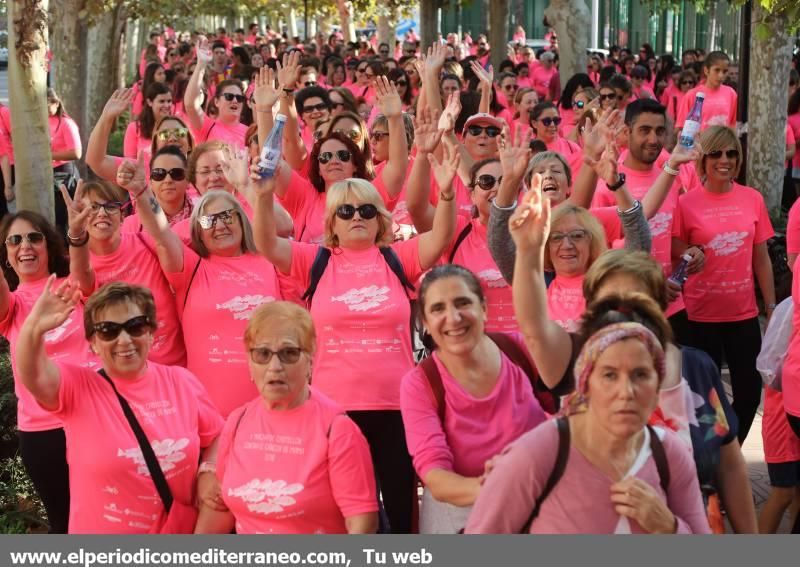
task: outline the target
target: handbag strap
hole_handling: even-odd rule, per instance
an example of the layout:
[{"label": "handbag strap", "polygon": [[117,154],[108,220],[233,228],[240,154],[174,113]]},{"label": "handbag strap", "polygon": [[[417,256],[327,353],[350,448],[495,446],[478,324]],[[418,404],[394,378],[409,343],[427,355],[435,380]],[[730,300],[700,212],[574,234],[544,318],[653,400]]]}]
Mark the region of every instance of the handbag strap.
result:
[{"label": "handbag strap", "polygon": [[167,513],[169,513],[173,502],[173,497],[166,479],[153,449],[146,435],[135,416],[128,402],[119,393],[113,382],[103,368],[97,371],[111,386],[122,408],[124,414],[138,442],[148,469]]}]

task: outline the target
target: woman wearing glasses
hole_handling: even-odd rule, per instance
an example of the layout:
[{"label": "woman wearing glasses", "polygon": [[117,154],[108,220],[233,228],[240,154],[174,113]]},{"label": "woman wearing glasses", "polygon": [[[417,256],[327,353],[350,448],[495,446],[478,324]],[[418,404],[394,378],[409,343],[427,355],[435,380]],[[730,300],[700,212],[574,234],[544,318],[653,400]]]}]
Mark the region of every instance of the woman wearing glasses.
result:
[{"label": "woman wearing glasses", "polygon": [[403,112],[414,112],[414,98],[410,84],[410,80],[407,73],[402,69],[397,68],[392,70],[387,73],[388,80],[394,84],[400,97],[402,105]]},{"label": "woman wearing glasses", "polygon": [[[339,406],[315,387],[311,389],[312,363],[316,349],[316,335],[311,316],[305,309],[288,302],[274,302],[255,309],[244,334],[252,390],[255,398],[229,416],[220,438],[216,464],[202,470],[217,473],[224,507],[217,511],[202,505],[195,533],[230,533],[234,527],[237,534],[274,533],[313,534],[374,533],[378,526],[375,478],[368,445],[361,431]],[[252,441],[265,437],[285,440],[266,444]]]},{"label": "woman wearing glasses", "polygon": [[[409,163],[406,178],[403,183],[403,187],[399,194],[387,204],[392,214],[396,238],[403,239],[409,238],[416,232],[413,227],[413,223],[408,213],[406,198],[407,180],[413,165],[414,157],[410,156],[414,143],[414,125],[412,117],[408,113],[403,113],[404,134],[406,138],[409,155]],[[382,177],[383,170],[388,162],[390,150],[388,119],[382,114],[378,114],[373,122],[370,134],[373,161],[376,165],[374,183],[377,187]]]},{"label": "woman wearing glasses", "polygon": [[[197,379],[186,369],[147,361],[156,325],[156,309],[151,293],[145,288],[119,283],[110,284],[97,291],[87,302],[82,319],[84,335],[102,363],[99,372],[76,365],[73,361],[55,360],[46,349],[47,336],[65,322],[76,318],[75,309],[82,294],[71,282],[55,283],[55,276],[50,276],[20,332],[18,362],[24,384],[43,412],[63,423],[69,451],[71,501],[68,533],[192,533],[196,516],[194,504],[198,464],[222,429],[223,421]],[[172,501],[169,513],[152,476],[141,443],[149,445]],[[140,443],[133,431],[136,422],[147,438]],[[125,399],[133,418],[126,417],[120,398]]]},{"label": "woman wearing glasses", "polygon": [[125,133],[123,145],[123,156],[132,159],[136,159],[140,151],[146,151],[150,149],[156,123],[163,118],[173,114],[173,104],[172,93],[169,87],[163,83],[152,83],[145,95],[145,105],[138,119],[129,123]]},{"label": "woman wearing glasses", "polygon": [[[409,284],[436,263],[453,236],[455,221],[455,195],[451,186],[460,157],[455,151],[440,163],[429,155],[423,159],[432,159],[440,194],[432,229],[411,240],[394,242],[391,217],[375,187],[364,179],[346,178],[334,183],[327,192],[324,216],[324,245],[315,245],[277,237],[273,221],[273,193],[278,192],[275,180],[256,180],[257,204],[254,223],[259,251],[299,288],[308,290],[305,296],[317,329],[319,349],[314,360],[314,385],[341,405],[359,426],[369,442],[392,533],[408,533],[411,527],[411,507],[413,495],[413,471],[408,454],[399,408],[400,382],[403,375],[413,368]],[[326,250],[330,252],[324,272],[312,289],[311,269]]]},{"label": "woman wearing glasses", "polygon": [[[70,275],[62,238],[45,218],[33,212],[24,210],[5,217],[0,225],[0,237],[4,242],[0,256],[4,278],[0,282],[0,332],[9,342],[17,405],[17,421],[20,455],[27,472],[46,509],[51,533],[66,533],[70,501],[65,439],[62,421],[41,408],[22,383],[17,361],[17,340],[22,326],[47,283],[50,274],[56,274],[59,284]],[[62,321],[59,327],[45,336],[43,348],[53,359],[68,359],[77,364],[88,364],[94,360],[82,332],[82,304],[77,304],[72,316]]]},{"label": "woman wearing glasses", "polygon": [[559,100],[557,109],[563,121],[559,131],[566,137],[573,130],[577,122],[578,117],[583,114],[583,106],[576,107],[575,103],[578,95],[585,89],[594,87],[594,85],[589,77],[586,73],[576,73],[567,82],[563,89],[561,96]]},{"label": "woman wearing glasses", "polygon": [[573,175],[577,175],[583,161],[583,152],[579,145],[561,136],[559,132],[562,121],[558,108],[552,102],[541,102],[532,109],[530,125],[534,132],[536,138],[544,142],[549,151],[556,152],[562,155],[569,165]]},{"label": "woman wearing glasses", "polygon": [[295,105],[298,115],[300,115],[303,126],[301,132],[302,139],[307,148],[311,147],[314,141],[313,134],[317,127],[318,123],[330,119],[331,103],[327,90],[322,87],[313,86],[311,87],[303,88],[296,93],[295,98]]}]

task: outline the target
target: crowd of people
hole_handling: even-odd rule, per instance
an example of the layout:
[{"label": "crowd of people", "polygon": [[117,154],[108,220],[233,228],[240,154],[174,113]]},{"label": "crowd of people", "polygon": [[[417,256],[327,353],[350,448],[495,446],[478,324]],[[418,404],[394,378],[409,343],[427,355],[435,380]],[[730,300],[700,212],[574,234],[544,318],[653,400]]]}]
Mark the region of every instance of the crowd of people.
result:
[{"label": "crowd of people", "polygon": [[[256,24],[233,34],[154,33],[142,54],[136,83],[113,93],[84,145],[56,91],[47,92],[58,203],[55,224],[31,211],[2,212],[0,331],[10,342],[22,460],[45,507],[52,533],[775,533],[786,510],[800,503],[800,332],[792,333],[780,391],[766,387],[762,435],[772,491],[758,518],[742,451],[764,391],[756,365],[763,329],[778,303],[768,242],[775,235],[761,192],[736,182],[743,155],[736,133],[737,94],[726,53],[688,50],[680,58],[612,46],[608,56],[593,55],[584,74],[560,75],[555,34],[547,48],[534,53],[519,29],[499,70],[492,69],[487,37],[451,34],[423,50],[413,35],[395,43],[344,42],[340,34],[294,42]],[[5,203],[13,206],[13,130],[6,108],[0,108],[0,147]],[[800,90],[791,95],[787,142],[788,176],[800,179],[794,148]],[[260,156],[273,129],[283,126],[281,158],[274,170],[265,170]],[[700,131],[691,145],[676,143],[700,93],[704,98]],[[789,269],[800,250],[800,208],[789,214]],[[106,155],[110,139],[127,114],[123,156]],[[791,301],[800,303],[800,279],[795,279]],[[723,366],[730,372],[730,397],[722,381]],[[80,180],[80,158],[91,174]]]}]

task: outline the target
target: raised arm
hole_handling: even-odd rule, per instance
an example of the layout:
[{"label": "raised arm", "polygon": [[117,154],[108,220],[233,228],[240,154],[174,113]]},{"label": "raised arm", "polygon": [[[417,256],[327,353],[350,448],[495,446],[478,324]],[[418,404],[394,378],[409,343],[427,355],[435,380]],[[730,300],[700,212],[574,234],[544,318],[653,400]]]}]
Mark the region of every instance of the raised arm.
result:
[{"label": "raised arm", "polygon": [[117,163],[113,156],[106,155],[109,140],[116,118],[129,108],[135,95],[133,89],[119,89],[114,92],[107,102],[96,124],[89,137],[85,159],[86,163],[97,176],[112,182],[116,181]]},{"label": "raised arm", "polygon": [[259,147],[263,147],[264,143],[269,135],[274,125],[273,114],[273,108],[279,97],[279,93],[275,86],[276,77],[274,71],[269,67],[265,65],[260,70],[256,78],[253,96],[254,97]]},{"label": "raised arm", "polygon": [[276,188],[276,178],[262,180],[259,175],[258,167],[254,165],[250,167],[250,172],[255,199],[253,226],[253,231],[256,245],[259,252],[263,255],[283,274],[288,274],[291,268],[292,251],[289,240],[278,236],[274,220],[274,195]]},{"label": "raised arm", "polygon": [[375,80],[376,101],[381,113],[386,116],[389,136],[388,160],[381,174],[383,183],[390,197],[396,197],[402,190],[408,168],[408,159],[409,151],[402,113],[402,102],[394,84],[389,81],[384,75]]},{"label": "raised arm", "polygon": [[192,129],[196,131],[201,129],[205,116],[202,106],[202,85],[207,65],[212,61],[212,52],[209,46],[208,38],[200,36],[196,44],[197,59],[195,69],[186,88],[184,96],[184,107],[187,119]]},{"label": "raised arm", "polygon": [[65,186],[61,185],[60,190],[66,206],[68,217],[68,227],[67,236],[69,244],[70,270],[70,275],[78,284],[83,295],[87,297],[93,293],[95,288],[95,273],[91,264],[89,250],[87,245],[89,237],[87,230],[89,219],[92,213],[89,201],[83,193],[83,181],[79,179],[74,199],[71,198]]},{"label": "raised arm", "polygon": [[434,112],[442,112],[442,106],[441,93],[439,88],[441,72],[445,62],[447,54],[445,46],[435,43],[428,48],[427,56],[424,62],[424,73],[423,77],[424,90],[427,106]]},{"label": "raised arm", "polygon": [[[442,139],[452,147],[458,148],[461,158],[458,174],[466,186],[469,182],[470,172],[475,162],[466,149],[460,142],[454,131],[456,121],[461,112],[462,108],[460,98],[460,93],[451,93],[447,101],[447,104],[439,119],[439,130],[443,131]],[[441,158],[441,146],[436,150],[437,158]]]},{"label": "raised arm", "polygon": [[[309,153],[301,136],[297,112],[295,105],[294,94],[301,69],[300,62],[300,53],[296,51],[288,55],[285,55],[283,65],[278,64],[277,79],[278,77],[280,99],[279,112],[287,116],[287,121],[284,129],[283,148],[284,160],[295,170],[301,170],[304,166]],[[276,194],[282,195],[279,187]]]},{"label": "raised arm", "polygon": [[491,65],[487,71],[475,60],[470,62],[471,68],[473,72],[479,80],[479,87],[481,96],[479,106],[479,113],[490,113],[492,98],[493,72]]},{"label": "raised arm", "polygon": [[430,202],[430,164],[428,157],[439,144],[443,132],[437,128],[437,118],[426,108],[415,120],[415,145],[417,149],[417,156],[412,167],[406,190],[406,205],[418,234],[430,230],[433,224],[436,208]]},{"label": "raised arm", "polygon": [[455,192],[453,188],[453,180],[457,172],[460,156],[458,152],[446,146],[444,152],[444,159],[440,162],[433,153],[429,153],[427,158],[434,169],[434,173],[439,190],[439,200],[434,217],[431,230],[418,236],[420,265],[423,270],[427,270],[439,260],[447,246],[452,242],[455,235],[457,209],[455,201]]},{"label": "raised arm", "polygon": [[623,126],[622,116],[618,110],[613,110],[604,112],[597,124],[593,125],[588,120],[583,135],[584,162],[574,180],[571,193],[567,200],[571,204],[589,209],[593,199],[597,184],[598,176],[595,168],[591,166],[600,159],[608,144],[615,140],[617,131]]}]

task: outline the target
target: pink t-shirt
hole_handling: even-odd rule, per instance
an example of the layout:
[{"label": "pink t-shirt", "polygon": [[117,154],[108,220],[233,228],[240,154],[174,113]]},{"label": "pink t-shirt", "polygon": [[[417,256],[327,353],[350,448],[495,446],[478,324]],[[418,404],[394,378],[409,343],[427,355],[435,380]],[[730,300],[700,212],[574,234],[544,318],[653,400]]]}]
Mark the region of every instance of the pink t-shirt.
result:
[{"label": "pink t-shirt", "polygon": [[542,65],[540,65],[530,69],[531,86],[537,93],[541,101],[545,99],[550,91],[550,83],[558,73],[558,69],[554,66],[548,70]]},{"label": "pink t-shirt", "polygon": [[9,160],[9,164],[13,166],[15,162],[12,139],[12,126],[10,110],[8,106],[0,104],[0,135],[3,139],[3,143],[4,155],[7,155]]},{"label": "pink t-shirt", "polygon": [[358,426],[332,401],[314,388],[306,402],[296,408],[283,411],[269,411],[260,397],[233,412],[229,417],[221,434],[217,470],[225,503],[236,519],[236,532],[248,534],[346,534],[345,518],[377,511],[377,502],[374,473],[368,444]]},{"label": "pink t-shirt", "polygon": [[158,328],[155,332],[149,356],[150,360],[161,364],[182,366],[186,366],[186,351],[175,302],[175,298],[163,273],[153,247],[147,244],[141,233],[121,233],[120,244],[116,251],[104,256],[97,255],[90,252],[91,263],[95,272],[97,289],[107,283],[118,281],[143,286],[152,292],[155,302]]},{"label": "pink t-shirt", "polygon": [[[67,458],[70,469],[70,506],[69,533],[146,533],[165,522],[165,511],[134,434],[110,385],[95,371],[59,362],[61,378],[58,407],[52,414],[63,420],[67,443]],[[196,477],[201,448],[208,447],[221,431],[224,421],[211,404],[204,389],[188,370],[174,366],[165,366],[150,362],[144,375],[132,380],[111,377],[121,396],[127,400],[152,446],[176,501],[190,506],[194,501]]]},{"label": "pink t-shirt", "polygon": [[128,124],[125,132],[123,144],[123,153],[124,157],[136,160],[140,152],[146,152],[148,155],[151,151],[151,139],[141,136],[138,122],[132,122]]},{"label": "pink t-shirt", "polygon": [[572,277],[557,275],[547,289],[548,309],[550,319],[569,332],[577,332],[580,326],[580,319],[585,309],[585,301],[582,290],[584,274]]},{"label": "pink t-shirt", "polygon": [[683,98],[679,107],[675,128],[682,128],[686,119],[694,104],[697,92],[702,92],[706,95],[703,104],[701,123],[701,131],[712,125],[720,125],[735,128],[737,113],[737,94],[732,88],[725,85],[713,90],[702,84],[688,91]]},{"label": "pink t-shirt", "polygon": [[245,149],[245,140],[248,127],[238,121],[232,124],[226,124],[219,120],[203,115],[203,121],[200,129],[192,132],[194,136],[195,143],[198,144],[208,141],[217,140],[224,142],[232,146]]},{"label": "pink t-shirt", "polygon": [[[792,321],[792,332],[782,371],[782,388],[784,408],[788,414],[800,417],[800,277],[793,277],[792,288],[792,298],[794,306],[794,311]],[[800,255],[793,265],[793,273],[797,274],[800,269]]]},{"label": "pink t-shirt", "polygon": [[800,462],[800,440],[791,428],[788,421],[784,407],[784,397],[782,393],[766,385],[765,389],[764,407],[762,423],[762,434],[765,462],[770,463]]},{"label": "pink t-shirt", "polygon": [[[399,393],[401,377],[413,367],[413,356],[410,332],[410,304],[400,280],[392,271],[376,246],[365,250],[341,249],[332,254],[314,295],[310,310],[317,332],[317,350],[314,362],[314,385],[347,410],[399,410]],[[292,253],[290,277],[303,291],[308,287],[311,267],[320,246],[291,241]],[[415,239],[391,244],[409,281],[415,281],[422,272],[419,259],[419,242]]]},{"label": "pink t-shirt", "polygon": [[790,254],[800,254],[800,199],[797,199],[790,209],[788,216],[786,232],[787,248],[787,252]]},{"label": "pink t-shirt", "polygon": [[[546,415],[534,396],[528,376],[501,351],[501,367],[495,386],[484,398],[477,398],[466,391],[444,366],[436,353],[432,355],[441,376],[444,388],[445,418],[442,424],[427,378],[421,368],[414,368],[403,377],[401,388],[401,408],[408,447],[418,476],[423,479],[432,469],[441,469],[470,477],[483,475],[485,462],[502,451],[504,447],[546,419]],[[527,352],[522,336],[518,333],[512,333],[514,340]]]},{"label": "pink t-shirt", "polygon": [[[536,497],[541,494],[555,464],[558,442],[556,423],[551,420],[523,435],[498,458],[494,468],[483,485],[466,527],[465,533],[507,534],[519,531],[524,525],[534,507]],[[616,532],[620,519],[611,500],[611,479],[592,464],[572,445],[564,473],[542,504],[538,515],[530,527],[530,533],[545,534],[611,534]],[[674,433],[657,428],[664,436],[662,441],[670,471],[669,495],[661,487],[658,472],[647,441],[642,446],[637,461],[629,474],[649,484],[678,519],[678,533],[709,534],[710,530],[699,488],[695,464],[690,451]],[[631,533],[645,533],[637,522],[632,519],[628,522]]]},{"label": "pink t-shirt", "polygon": [[[76,123],[69,116],[64,116],[60,118],[56,116],[48,116],[51,149],[52,153],[78,149],[82,147],[80,137],[79,130]],[[57,167],[73,160],[53,160],[52,166]]]},{"label": "pink t-shirt", "polygon": [[[0,322],[0,333],[9,341],[12,367],[15,384],[15,393],[17,397],[17,425],[19,430],[30,432],[43,431],[62,427],[61,420],[41,408],[30,393],[19,380],[19,375],[16,365],[16,343],[21,327],[43,290],[47,278],[31,283],[21,283],[15,291],[9,294],[8,312]],[[50,359],[56,361],[68,360],[72,363],[89,366],[96,366],[97,360],[90,350],[89,345],[85,338],[83,326],[83,306],[80,302],[73,312],[61,326],[48,332],[44,337],[45,351]],[[57,279],[52,289],[57,288],[65,279]]]},{"label": "pink t-shirt", "polygon": [[210,256],[202,259],[190,248],[185,246],[183,271],[165,275],[175,291],[179,313],[183,312],[181,321],[186,345],[187,368],[195,374],[208,391],[211,400],[223,416],[227,417],[230,412],[253,398],[254,392],[250,378],[243,339],[243,335],[252,312],[261,304],[281,299],[278,278],[274,267],[261,256],[248,253],[233,257]]},{"label": "pink t-shirt", "polygon": [[[455,198],[458,216],[470,221],[472,218],[472,211],[473,205],[469,187],[463,181],[458,173],[454,178],[453,183],[453,189],[455,192]],[[431,201],[434,205],[438,204],[439,197],[438,186],[435,180],[433,172],[431,172]]]},{"label": "pink t-shirt", "polygon": [[571,170],[573,180],[576,177],[583,163],[583,149],[576,143],[559,136],[553,142],[546,144],[548,151],[552,151],[561,154],[567,162]]},{"label": "pink t-shirt", "polygon": [[704,245],[705,265],[701,272],[690,275],[684,287],[684,299],[689,320],[703,322],[726,322],[746,320],[757,316],[752,260],[755,245],[766,241],[774,235],[763,197],[757,190],[734,183],[731,191],[721,194],[713,193],[704,189],[690,191],[679,198],[673,226],[673,235],[689,245]]},{"label": "pink t-shirt", "polygon": [[[800,139],[800,112],[788,116],[788,125],[792,131],[796,142]],[[800,168],[800,148],[798,148],[795,153],[791,162],[791,166],[795,169]],[[793,177],[798,177],[798,175],[793,175]]]},{"label": "pink t-shirt", "polygon": [[318,192],[309,181],[293,170],[287,193],[278,200],[294,220],[295,238],[298,241],[319,244],[324,241],[324,225],[326,194]]}]

